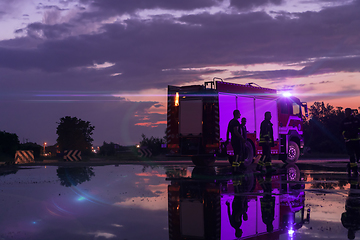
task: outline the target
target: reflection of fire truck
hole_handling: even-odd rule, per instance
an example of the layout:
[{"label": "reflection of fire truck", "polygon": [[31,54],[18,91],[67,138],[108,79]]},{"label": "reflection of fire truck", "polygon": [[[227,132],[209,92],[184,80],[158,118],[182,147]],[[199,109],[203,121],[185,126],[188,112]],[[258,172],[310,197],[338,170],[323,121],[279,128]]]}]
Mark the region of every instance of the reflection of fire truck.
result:
[{"label": "reflection of fire truck", "polygon": [[167,138],[167,146],[172,154],[183,156],[191,156],[195,165],[207,165],[214,162],[216,155],[234,155],[230,145],[224,146],[228,123],[233,117],[233,110],[239,109],[242,117],[247,119],[248,140],[246,144],[247,154],[245,165],[251,164],[254,155],[261,154],[262,150],[259,145],[260,125],[266,111],[270,111],[272,115],[275,145],[271,150],[272,154],[279,154],[280,159],[288,163],[297,161],[304,145],[303,138],[302,107],[307,114],[307,105],[295,97],[278,95],[276,90],[260,87],[253,83],[244,85],[213,80],[213,82],[205,82],[205,85],[196,85],[179,87],[173,86],[168,86]]},{"label": "reflection of fire truck", "polygon": [[[253,173],[244,174],[240,176],[228,175],[220,175],[208,169],[206,173],[197,173],[191,178],[170,178],[171,184],[168,188],[168,206],[169,240],[214,239],[219,240],[242,239],[280,239],[280,235],[287,234],[292,235],[297,230],[302,227],[305,222],[309,221],[310,217],[309,210],[306,218],[304,218],[305,194],[303,190],[304,184],[297,182],[285,181],[286,174],[276,174],[271,177],[271,197],[274,201],[273,210],[272,231],[268,233],[264,220],[264,209],[263,204],[266,197],[258,179]],[[246,220],[244,216],[240,226],[241,232],[240,236],[235,236],[235,231],[234,227],[231,223],[230,213],[229,208],[235,209],[234,203],[236,198],[245,199],[247,205],[246,212]],[[236,186],[240,182],[244,185],[241,192],[235,190]]]}]

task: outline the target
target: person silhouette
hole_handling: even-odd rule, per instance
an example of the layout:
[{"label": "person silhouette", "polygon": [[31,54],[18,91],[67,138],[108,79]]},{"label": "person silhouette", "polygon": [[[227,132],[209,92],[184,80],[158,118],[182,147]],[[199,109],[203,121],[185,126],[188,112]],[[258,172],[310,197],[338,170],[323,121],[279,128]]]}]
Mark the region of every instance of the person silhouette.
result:
[{"label": "person silhouette", "polygon": [[242,147],[242,145],[244,141],[243,137],[241,134],[241,126],[238,120],[241,116],[240,111],[236,109],[236,110],[233,111],[233,114],[234,118],[230,120],[229,124],[228,125],[226,137],[226,142],[229,142],[229,136],[231,133],[231,145],[233,149],[234,153],[234,159],[232,163],[232,167],[236,168],[239,167],[243,168]]},{"label": "person silhouette", "polygon": [[274,145],[273,129],[273,125],[270,121],[272,117],[271,112],[267,111],[269,112],[265,112],[264,117],[265,119],[261,122],[260,131],[260,140],[259,145],[262,146],[262,154],[256,168],[257,171],[261,171],[263,168],[263,166],[265,166],[267,170],[271,170],[272,166],[271,161],[271,149]]},{"label": "person silhouette", "polygon": [[239,130],[240,130],[240,134],[242,135],[243,139],[243,141],[241,141],[241,153],[242,160],[240,161],[244,162],[247,157],[246,146],[247,136],[247,132],[246,123],[247,121],[245,117],[243,117],[242,119],[241,117],[241,122]]},{"label": "person silhouette", "polygon": [[360,217],[359,219],[360,211],[360,190],[359,181],[358,177],[351,176],[349,179],[350,187],[348,197],[346,200],[345,207],[346,212],[342,213],[341,220],[343,226],[348,229],[348,239],[355,239],[355,234],[360,228]]},{"label": "person silhouette", "polygon": [[261,206],[262,220],[263,222],[266,226],[267,232],[269,233],[273,232],[273,224],[275,213],[275,198],[272,194],[272,182],[271,178],[272,176],[272,172],[266,172],[264,180],[263,175],[258,175],[257,178],[258,182],[262,188],[264,192],[264,196],[260,200]]},{"label": "person silhouette", "polygon": [[350,162],[348,164],[348,173],[350,176],[352,171],[356,176],[358,173],[358,163],[360,159],[360,136],[359,138],[360,130],[360,120],[353,115],[351,108],[346,108],[345,111],[345,119],[341,122],[340,127],[342,135],[344,139],[347,152],[348,153]]},{"label": "person silhouette", "polygon": [[248,219],[248,213],[247,215],[248,207],[248,199],[246,195],[244,193],[246,190],[247,183],[245,178],[244,175],[238,175],[233,178],[234,193],[234,198],[232,204],[232,211],[231,213],[230,206],[230,202],[228,201],[226,202],[228,215],[230,223],[230,224],[235,230],[235,235],[238,239],[242,236],[243,232],[244,231],[240,228],[242,224],[242,221],[247,221]]}]

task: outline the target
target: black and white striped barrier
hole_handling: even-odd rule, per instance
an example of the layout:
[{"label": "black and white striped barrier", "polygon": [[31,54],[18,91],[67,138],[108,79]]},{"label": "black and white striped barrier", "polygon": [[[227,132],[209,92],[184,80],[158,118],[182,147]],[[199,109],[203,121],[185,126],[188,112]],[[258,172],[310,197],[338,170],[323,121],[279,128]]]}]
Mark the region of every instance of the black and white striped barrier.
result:
[{"label": "black and white striped barrier", "polygon": [[150,157],[152,156],[152,152],[148,149],[144,147],[140,147],[139,149],[138,147],[138,152],[140,157]]},{"label": "black and white striped barrier", "polygon": [[81,151],[79,150],[65,150],[64,153],[64,161],[81,161],[82,157],[81,159]]},{"label": "black and white striped barrier", "polygon": [[15,156],[15,164],[32,163],[34,162],[34,154],[33,150],[17,150]]}]

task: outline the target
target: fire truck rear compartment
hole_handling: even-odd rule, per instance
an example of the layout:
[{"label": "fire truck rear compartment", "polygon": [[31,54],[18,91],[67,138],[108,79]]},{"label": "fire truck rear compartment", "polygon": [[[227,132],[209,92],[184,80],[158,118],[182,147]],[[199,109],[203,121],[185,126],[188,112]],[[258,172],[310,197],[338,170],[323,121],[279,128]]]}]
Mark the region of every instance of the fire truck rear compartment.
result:
[{"label": "fire truck rear compartment", "polygon": [[179,124],[179,134],[182,136],[200,136],[202,133],[202,119],[203,115],[202,113],[203,108],[203,104],[201,99],[197,100],[187,99],[185,98],[180,101]]},{"label": "fire truck rear compartment", "polygon": [[203,104],[201,99],[189,99],[183,98],[185,99],[181,99],[179,106],[180,106],[179,115],[179,124],[180,154],[185,155],[196,155],[200,154],[202,142],[202,120]]}]

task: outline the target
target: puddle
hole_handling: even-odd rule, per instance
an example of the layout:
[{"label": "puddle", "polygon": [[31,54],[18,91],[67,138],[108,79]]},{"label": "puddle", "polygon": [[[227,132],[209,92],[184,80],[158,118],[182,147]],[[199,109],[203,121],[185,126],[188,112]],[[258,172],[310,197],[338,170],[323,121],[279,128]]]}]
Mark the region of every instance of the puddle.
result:
[{"label": "puddle", "polygon": [[229,168],[224,167],[206,168],[195,168],[188,166],[159,166],[125,165],[113,166],[102,166],[70,168],[51,166],[36,167],[31,169],[1,169],[0,176],[0,220],[0,239],[171,239],[326,239],[347,239],[355,234],[355,239],[360,239],[356,231],[360,228],[358,217],[360,212],[360,194],[358,178],[349,179],[346,173],[325,171],[319,172],[308,170],[301,171],[295,166],[279,169],[271,174],[261,174],[248,171],[235,173]]}]

